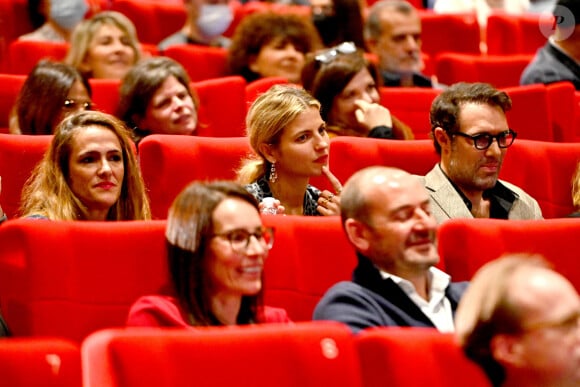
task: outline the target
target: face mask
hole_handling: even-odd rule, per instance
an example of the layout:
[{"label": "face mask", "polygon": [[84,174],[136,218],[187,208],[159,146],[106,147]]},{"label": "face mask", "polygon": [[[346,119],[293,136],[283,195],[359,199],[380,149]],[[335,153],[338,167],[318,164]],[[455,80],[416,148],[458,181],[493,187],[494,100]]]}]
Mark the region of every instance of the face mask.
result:
[{"label": "face mask", "polygon": [[213,38],[219,36],[225,32],[230,25],[233,19],[233,14],[231,8],[226,4],[205,4],[201,6],[199,17],[197,21],[197,25],[200,33],[207,38]]},{"label": "face mask", "polygon": [[330,46],[336,43],[335,41],[337,38],[338,32],[338,28],[336,24],[336,17],[333,15],[329,15],[322,13],[312,14],[312,21],[318,32],[325,46]]},{"label": "face mask", "polygon": [[85,0],[51,0],[50,7],[50,17],[57,25],[66,30],[72,30],[84,17],[88,10],[88,6]]}]

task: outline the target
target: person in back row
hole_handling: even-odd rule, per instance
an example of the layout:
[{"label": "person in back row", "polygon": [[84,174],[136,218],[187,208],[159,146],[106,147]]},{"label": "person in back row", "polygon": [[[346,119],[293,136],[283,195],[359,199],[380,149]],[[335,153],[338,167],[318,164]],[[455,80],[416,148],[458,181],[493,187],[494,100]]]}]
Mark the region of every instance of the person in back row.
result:
[{"label": "person in back row", "polygon": [[498,179],[507,149],[514,143],[517,133],[508,127],[506,113],[511,107],[511,100],[506,92],[500,91],[485,83],[456,83],[436,97],[431,106],[430,115],[432,135],[436,152],[441,156],[440,162],[425,176],[423,181],[431,197],[433,214],[439,223],[453,218],[542,219],[542,213],[537,201],[517,186]]},{"label": "person in back row", "polygon": [[358,257],[358,264],[353,273],[352,281],[341,282],[331,287],[317,304],[313,316],[313,320],[332,320],[345,323],[355,332],[371,327],[386,326],[403,326],[435,328],[443,332],[450,332],[454,330],[453,316],[467,283],[452,283],[450,276],[435,267],[439,261],[435,239],[437,224],[432,214],[428,192],[422,186],[419,178],[399,169],[375,166],[365,168],[352,175],[343,188],[341,199],[341,217],[344,230]]}]

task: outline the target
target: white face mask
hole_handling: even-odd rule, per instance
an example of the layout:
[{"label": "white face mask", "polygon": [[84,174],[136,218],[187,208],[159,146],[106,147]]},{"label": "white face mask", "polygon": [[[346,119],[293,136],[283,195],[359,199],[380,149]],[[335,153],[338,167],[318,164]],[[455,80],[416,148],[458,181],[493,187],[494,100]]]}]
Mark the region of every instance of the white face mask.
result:
[{"label": "white face mask", "polygon": [[199,16],[197,20],[197,25],[200,33],[206,38],[213,38],[219,36],[225,32],[230,25],[233,19],[233,14],[231,8],[226,4],[203,4],[200,9]]},{"label": "white face mask", "polygon": [[57,25],[66,30],[71,30],[81,21],[82,21],[85,15],[88,10],[88,6],[85,0],[51,0],[50,5],[50,17]]}]

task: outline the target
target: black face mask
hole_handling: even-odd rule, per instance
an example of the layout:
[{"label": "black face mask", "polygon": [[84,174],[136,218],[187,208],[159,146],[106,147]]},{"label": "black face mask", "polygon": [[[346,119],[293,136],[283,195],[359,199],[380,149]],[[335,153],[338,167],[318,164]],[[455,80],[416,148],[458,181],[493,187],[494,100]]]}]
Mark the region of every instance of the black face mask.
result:
[{"label": "black face mask", "polygon": [[314,25],[318,31],[321,38],[325,46],[330,46],[334,44],[338,36],[338,26],[336,23],[336,15],[329,15],[322,13],[318,14],[312,14],[312,21]]}]

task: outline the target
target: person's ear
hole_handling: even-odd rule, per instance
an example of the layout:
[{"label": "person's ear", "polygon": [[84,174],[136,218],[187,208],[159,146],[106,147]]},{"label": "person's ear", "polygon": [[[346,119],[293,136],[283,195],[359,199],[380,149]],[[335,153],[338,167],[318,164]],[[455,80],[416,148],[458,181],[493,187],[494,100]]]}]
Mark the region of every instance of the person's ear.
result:
[{"label": "person's ear", "polygon": [[263,155],[266,160],[271,163],[275,163],[277,160],[277,153],[275,148],[270,144],[261,143],[263,144],[259,144],[258,148],[259,152]]},{"label": "person's ear", "polygon": [[445,153],[450,150],[451,144],[451,138],[447,132],[442,128],[441,127],[437,127],[433,130],[433,134],[435,139],[440,146],[442,151],[441,153]]},{"label": "person's ear", "polygon": [[523,356],[524,350],[523,346],[519,338],[512,335],[500,334],[493,337],[490,343],[490,348],[492,356],[497,362],[503,365],[507,365],[516,366],[520,365],[525,361]]},{"label": "person's ear", "polygon": [[368,235],[369,231],[367,226],[363,223],[357,220],[350,218],[345,220],[344,226],[346,234],[349,240],[356,250],[364,254],[364,253],[368,251],[370,245]]}]

